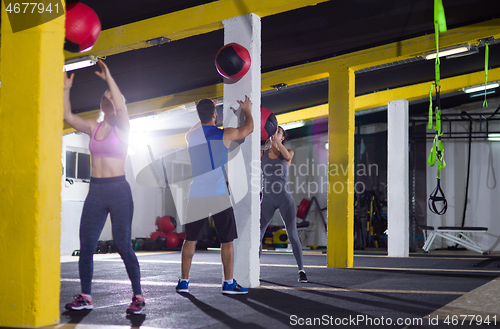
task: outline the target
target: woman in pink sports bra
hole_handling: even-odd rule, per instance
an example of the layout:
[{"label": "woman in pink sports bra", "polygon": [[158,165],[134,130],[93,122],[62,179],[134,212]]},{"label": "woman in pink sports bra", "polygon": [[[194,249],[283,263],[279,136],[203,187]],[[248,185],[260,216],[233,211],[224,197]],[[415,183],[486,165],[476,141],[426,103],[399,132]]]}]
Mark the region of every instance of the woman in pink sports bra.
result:
[{"label": "woman in pink sports bra", "polygon": [[73,302],[66,304],[65,308],[73,311],[93,309],[91,293],[91,287],[93,272],[93,255],[109,212],[111,218],[113,239],[117,249],[123,260],[132,286],[133,293],[132,302],[125,312],[129,314],[141,314],[145,304],[141,289],[139,264],[131,243],[131,228],[133,213],[133,201],[130,187],[125,178],[125,162],[127,153],[130,125],[124,97],[103,61],[98,60],[101,72],[94,72],[107,83],[109,88],[102,97],[100,107],[105,119],[99,123],[95,120],[82,118],[71,112],[70,91],[73,82],[74,74],[68,75],[64,73],[64,120],[73,128],[90,136],[89,148],[92,156],[91,181],[89,187],[89,192],[85,201],[80,222],[80,247],[79,270],[82,292],[75,297]]}]

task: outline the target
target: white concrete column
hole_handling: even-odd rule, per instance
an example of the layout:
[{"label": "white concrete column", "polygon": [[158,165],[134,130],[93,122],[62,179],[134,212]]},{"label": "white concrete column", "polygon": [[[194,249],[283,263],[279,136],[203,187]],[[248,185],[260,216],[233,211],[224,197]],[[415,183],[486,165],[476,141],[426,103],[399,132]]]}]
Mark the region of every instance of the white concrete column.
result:
[{"label": "white concrete column", "polygon": [[[254,14],[238,17],[224,21],[224,44],[235,42],[248,49],[251,59],[251,67],[244,77],[234,84],[224,84],[223,127],[237,127],[243,123],[243,112],[239,107],[237,100],[244,100],[247,94],[253,103],[252,114],[254,121],[254,130],[237,149],[230,152],[228,167],[228,178],[232,193],[233,205],[237,224],[238,238],[234,242],[235,253],[234,270],[234,278],[244,287],[259,287],[260,266],[258,253],[260,241],[260,206],[259,197],[261,177],[260,170],[260,106],[261,76],[261,24],[260,17]],[[236,113],[231,109],[239,109]]]},{"label": "white concrete column", "polygon": [[409,257],[409,143],[408,131],[409,119],[409,105],[408,100],[402,100],[392,101],[388,103],[388,158],[387,168],[388,176],[387,182],[388,198],[388,257]]}]

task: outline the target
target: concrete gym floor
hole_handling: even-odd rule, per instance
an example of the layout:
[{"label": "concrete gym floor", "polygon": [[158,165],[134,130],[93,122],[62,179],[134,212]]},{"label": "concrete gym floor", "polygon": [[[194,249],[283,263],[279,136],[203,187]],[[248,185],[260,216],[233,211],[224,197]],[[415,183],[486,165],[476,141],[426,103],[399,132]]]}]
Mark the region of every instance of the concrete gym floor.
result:
[{"label": "concrete gym floor", "polygon": [[[500,327],[500,253],[485,256],[469,251],[433,251],[428,254],[414,253],[408,258],[388,258],[383,252],[355,252],[353,269],[326,269],[326,254],[314,251],[304,251],[304,259],[309,283],[298,283],[295,259],[291,253],[265,252],[261,258],[261,287],[250,289],[249,295],[229,296],[220,294],[222,270],[219,251],[197,251],[194,257],[190,280],[190,294],[179,294],[174,291],[180,271],[180,252],[137,252],[141,268],[143,290],[147,305],[143,315],[126,316],[125,311],[131,299],[131,287],[122,261],[118,254],[95,255],[95,264],[93,285],[94,311],[70,312],[64,310],[64,304],[72,300],[72,296],[80,292],[77,265],[78,257],[61,257],[61,324],[50,328],[118,328],[122,327],[183,328],[288,328],[311,324],[318,327],[393,328],[466,328],[489,328]],[[476,324],[480,316],[482,325]],[[490,324],[484,322],[488,315]],[[453,326],[453,321],[458,321],[458,326]]]}]

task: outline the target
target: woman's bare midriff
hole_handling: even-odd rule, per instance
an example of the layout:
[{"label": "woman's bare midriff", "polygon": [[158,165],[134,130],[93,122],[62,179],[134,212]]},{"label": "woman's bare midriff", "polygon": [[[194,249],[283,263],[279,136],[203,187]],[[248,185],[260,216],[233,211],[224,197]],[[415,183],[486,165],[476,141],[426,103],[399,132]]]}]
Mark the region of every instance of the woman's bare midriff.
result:
[{"label": "woman's bare midriff", "polygon": [[125,160],[116,158],[92,158],[92,169],[91,176],[97,178],[103,178],[121,176],[125,175]]}]

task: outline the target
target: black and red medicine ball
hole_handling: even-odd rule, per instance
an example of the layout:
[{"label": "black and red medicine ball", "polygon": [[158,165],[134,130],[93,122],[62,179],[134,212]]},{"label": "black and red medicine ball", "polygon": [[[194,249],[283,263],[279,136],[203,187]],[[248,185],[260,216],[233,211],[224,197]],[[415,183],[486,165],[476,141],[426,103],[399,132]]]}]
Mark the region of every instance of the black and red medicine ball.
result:
[{"label": "black and red medicine ball", "polygon": [[165,233],[169,233],[174,231],[175,230],[175,226],[172,221],[171,218],[171,216],[162,216],[158,221],[158,228],[161,232]]},{"label": "black and red medicine ball", "polygon": [[93,47],[99,36],[101,31],[101,23],[96,13],[88,6],[82,3],[77,2],[75,3],[71,3],[66,6],[65,39],[64,50],[75,53],[89,51]]},{"label": "black and red medicine ball", "polygon": [[220,75],[232,81],[237,81],[243,77],[248,71],[251,65],[251,59],[248,50],[244,47],[236,43],[229,43],[220,49],[216,56],[215,60],[216,68]]},{"label": "black and red medicine ball", "polygon": [[269,109],[261,107],[261,140],[265,140],[276,133],[278,126],[277,120],[275,115]]}]

